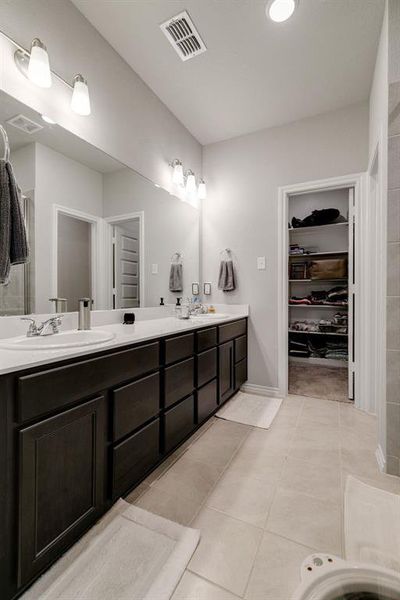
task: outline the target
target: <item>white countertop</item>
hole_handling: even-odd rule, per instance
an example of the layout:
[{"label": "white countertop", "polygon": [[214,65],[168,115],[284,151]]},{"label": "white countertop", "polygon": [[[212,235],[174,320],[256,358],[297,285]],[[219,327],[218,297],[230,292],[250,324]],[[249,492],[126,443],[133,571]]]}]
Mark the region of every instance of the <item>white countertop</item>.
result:
[{"label": "white countertop", "polygon": [[[224,317],[212,316],[205,324],[204,319],[199,320],[195,317],[188,320],[180,320],[175,317],[168,317],[138,321],[133,325],[125,325],[121,323],[105,324],[91,329],[113,332],[116,336],[109,342],[82,347],[66,348],[54,350],[42,350],[0,349],[0,375],[38,366],[57,362],[69,358],[89,356],[94,353],[104,350],[109,350],[140,342],[146,341],[173,334],[195,329],[202,329],[210,326],[222,324],[248,316],[248,310],[243,310]],[[8,342],[4,338],[1,342]]]}]

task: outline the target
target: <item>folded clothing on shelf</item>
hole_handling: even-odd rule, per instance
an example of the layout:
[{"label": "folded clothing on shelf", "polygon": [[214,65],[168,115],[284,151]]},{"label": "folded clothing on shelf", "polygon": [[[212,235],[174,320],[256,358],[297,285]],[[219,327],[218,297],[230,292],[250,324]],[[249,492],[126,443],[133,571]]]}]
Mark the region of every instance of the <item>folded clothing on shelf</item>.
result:
[{"label": "folded clothing on shelf", "polygon": [[348,302],[348,291],[347,287],[335,287],[328,291],[324,290],[320,290],[312,291],[310,295],[301,297],[292,296],[289,300],[289,304],[321,305],[347,306]]},{"label": "folded clothing on shelf", "polygon": [[336,324],[335,319],[329,320],[322,319],[320,320],[296,320],[290,323],[289,329],[295,331],[307,333],[313,333],[317,332],[322,333],[328,333],[347,334],[347,320],[342,322],[341,324]]},{"label": "folded clothing on shelf", "polygon": [[335,208],[329,208],[327,209],[315,210],[309,215],[303,219],[299,219],[295,217],[292,218],[292,227],[294,228],[315,226],[319,226],[329,224],[336,222],[346,221],[340,214],[339,210]]}]

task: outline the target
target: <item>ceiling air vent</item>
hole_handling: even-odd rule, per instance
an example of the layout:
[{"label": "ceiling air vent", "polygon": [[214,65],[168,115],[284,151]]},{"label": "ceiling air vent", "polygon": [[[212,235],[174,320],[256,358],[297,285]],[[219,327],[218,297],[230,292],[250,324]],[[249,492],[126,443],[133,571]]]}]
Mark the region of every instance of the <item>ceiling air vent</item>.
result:
[{"label": "ceiling air vent", "polygon": [[207,49],[204,43],[194,25],[187,11],[183,11],[174,17],[161,24],[160,27],[171,44],[180,57],[182,61],[188,60],[206,51]]},{"label": "ceiling air vent", "polygon": [[6,121],[6,123],[11,125],[27,134],[32,134],[44,128],[41,124],[37,123],[25,116],[21,114],[19,114]]}]

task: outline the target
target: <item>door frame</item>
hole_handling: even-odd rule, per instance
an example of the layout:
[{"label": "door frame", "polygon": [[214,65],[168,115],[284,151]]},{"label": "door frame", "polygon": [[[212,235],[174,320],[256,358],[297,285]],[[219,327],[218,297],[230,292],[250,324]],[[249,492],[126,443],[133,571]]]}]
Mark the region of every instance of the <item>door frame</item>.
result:
[{"label": "door frame", "polygon": [[106,274],[105,278],[106,284],[106,288],[105,292],[107,301],[107,307],[112,309],[113,303],[113,254],[112,250],[113,226],[135,219],[139,219],[139,230],[140,234],[139,247],[140,248],[139,255],[139,290],[140,308],[144,308],[145,290],[145,279],[144,275],[145,265],[145,242],[144,211],[137,211],[130,213],[107,217],[104,220],[106,225],[104,239],[104,249],[106,260]]},{"label": "door frame", "polygon": [[61,214],[87,222],[91,225],[91,282],[93,306],[94,309],[100,309],[99,303],[102,293],[100,286],[101,278],[99,275],[99,271],[102,261],[102,218],[68,207],[62,205],[54,204],[52,218],[53,222],[52,251],[51,286],[52,297],[58,297],[58,218]]},{"label": "door frame", "polygon": [[366,351],[362,352],[368,342],[368,316],[363,298],[365,298],[366,284],[365,272],[368,265],[365,253],[368,243],[368,238],[365,229],[367,203],[366,184],[366,173],[358,173],[306,182],[279,187],[278,192],[278,344],[278,388],[280,397],[286,397],[288,393],[288,371],[289,367],[288,348],[288,261],[289,245],[288,222],[288,200],[290,195],[325,190],[330,190],[354,187],[356,221],[358,225],[357,230],[355,266],[356,273],[355,340],[355,354],[356,358],[355,373],[356,388],[358,392],[354,405],[365,410],[368,405],[366,398],[369,382],[373,377],[373,373],[368,373],[366,359]]}]

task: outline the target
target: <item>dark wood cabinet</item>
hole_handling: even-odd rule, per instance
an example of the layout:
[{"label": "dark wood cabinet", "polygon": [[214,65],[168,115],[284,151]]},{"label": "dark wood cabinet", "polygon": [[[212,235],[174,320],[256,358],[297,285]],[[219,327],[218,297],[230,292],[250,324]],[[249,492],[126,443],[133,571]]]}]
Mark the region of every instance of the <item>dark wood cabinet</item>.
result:
[{"label": "dark wood cabinet", "polygon": [[105,401],[103,397],[99,397],[19,431],[20,465],[19,496],[20,504],[18,555],[18,584],[23,585],[59,556],[65,548],[78,539],[89,526],[100,515],[104,499],[105,447],[106,438],[105,421]]},{"label": "dark wood cabinet", "polygon": [[159,418],[158,418],[127,439],[113,448],[113,466],[112,497],[117,498],[128,491],[150,471],[153,466],[157,464],[160,458],[160,438]]},{"label": "dark wood cabinet", "polygon": [[222,403],[226,401],[235,391],[234,378],[234,342],[230,341],[219,346],[219,402]]},{"label": "dark wood cabinet", "polygon": [[196,412],[196,422],[199,424],[206,420],[208,418],[215,412],[218,407],[218,398],[217,379],[213,380],[201,388],[197,391]]},{"label": "dark wood cabinet", "polygon": [[149,341],[130,345],[122,349],[98,350],[89,356],[72,358],[0,376],[0,595],[2,600],[13,600],[72,545],[110,508],[117,498],[127,493],[139,483],[239,389],[247,377],[247,319],[234,321]]},{"label": "dark wood cabinet", "polygon": [[165,369],[165,409],[193,392],[194,386],[194,358],[190,358]]},{"label": "dark wood cabinet", "polygon": [[206,383],[217,376],[217,348],[213,348],[204,352],[203,352],[197,356],[197,387],[201,387]]},{"label": "dark wood cabinet", "polygon": [[193,431],[195,426],[194,413],[194,398],[193,395],[185,399],[177,405],[167,411],[164,416],[164,451],[168,453],[173,449]]}]

